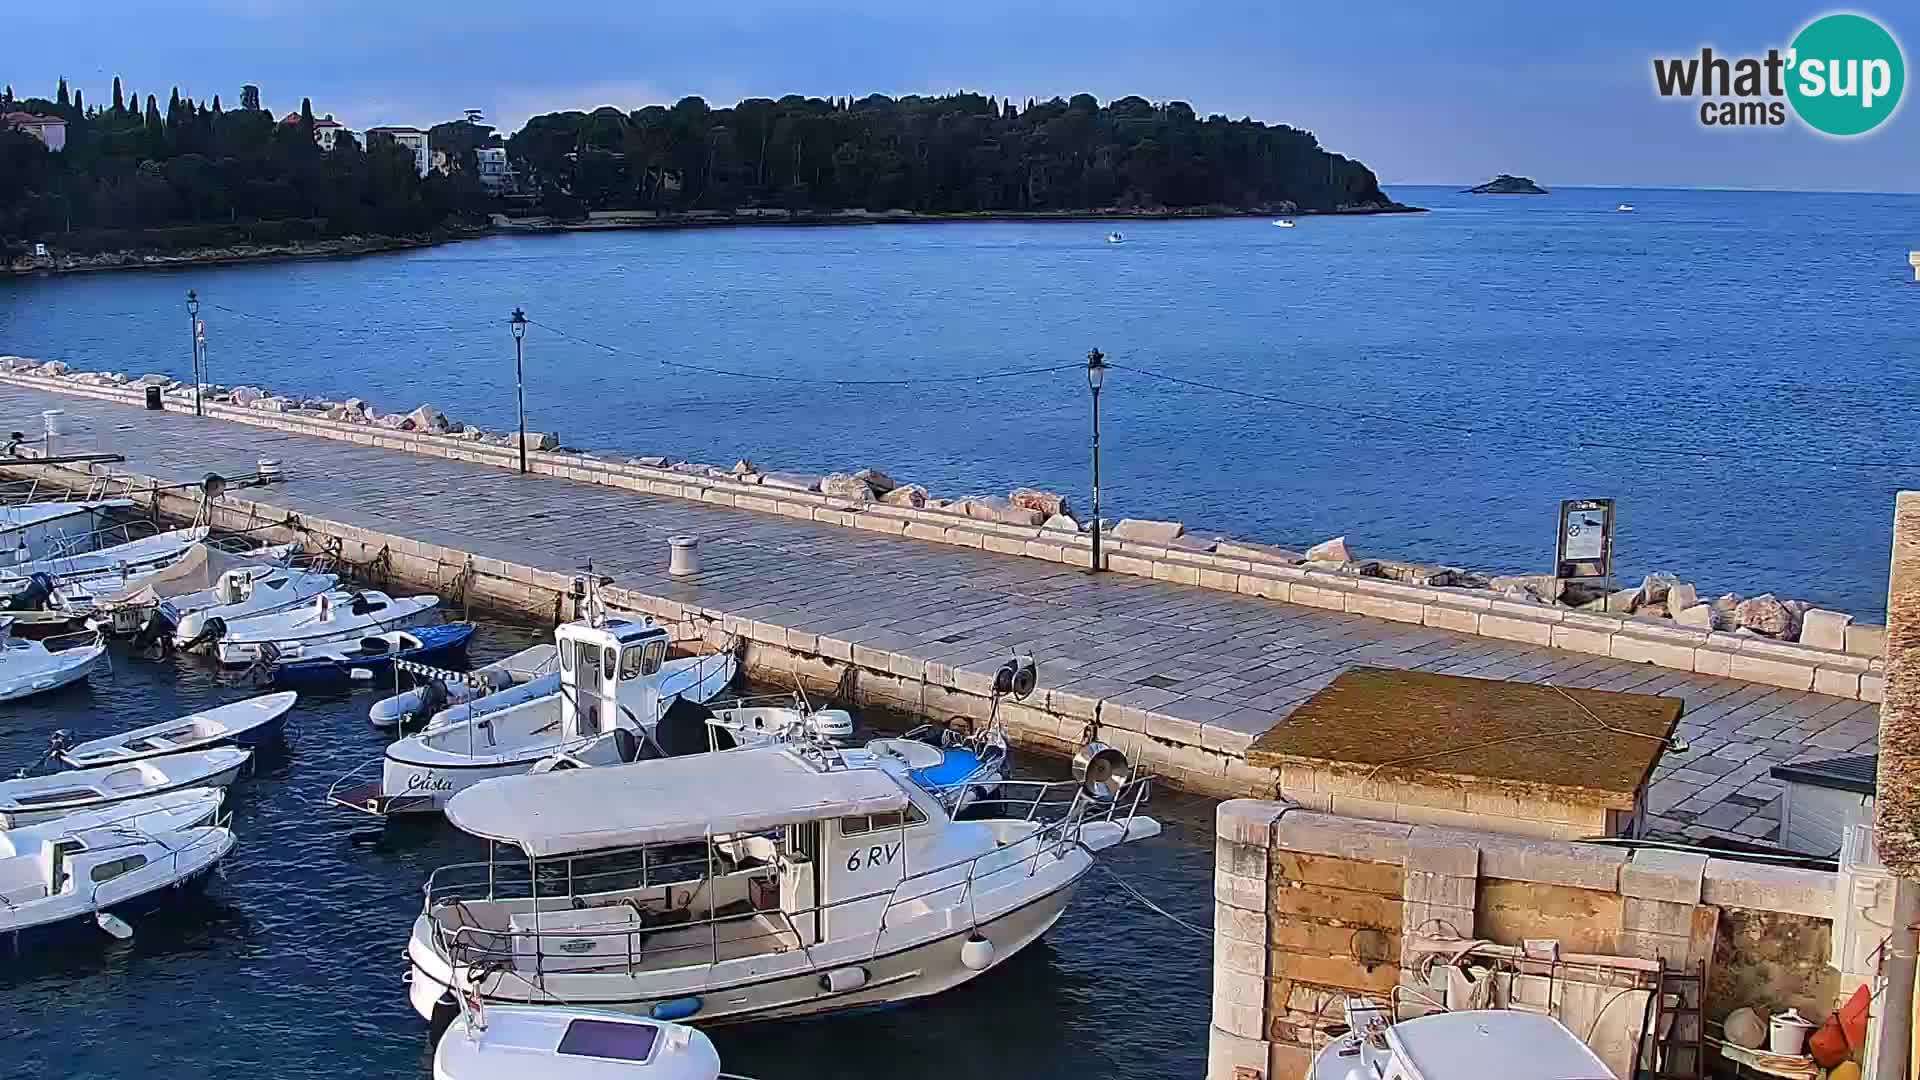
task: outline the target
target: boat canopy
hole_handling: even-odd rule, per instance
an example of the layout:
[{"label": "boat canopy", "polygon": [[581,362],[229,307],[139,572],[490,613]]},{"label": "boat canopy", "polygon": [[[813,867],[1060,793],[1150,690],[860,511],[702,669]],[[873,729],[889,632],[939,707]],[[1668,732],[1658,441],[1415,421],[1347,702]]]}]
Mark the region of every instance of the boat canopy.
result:
[{"label": "boat canopy", "polygon": [[534,858],[701,839],[713,836],[770,830],[793,822],[901,811],[910,801],[897,782],[878,768],[825,770],[782,746],[652,760],[603,768],[565,770],[490,779],[456,794],[444,809],[449,822],[472,835],[516,845]]},{"label": "boat canopy", "polygon": [[102,604],[148,604],[195,592],[211,589],[226,571],[260,565],[258,559],[234,555],[202,543],[195,545],[180,561],[141,577],[130,586],[107,595],[97,596],[96,601]]}]

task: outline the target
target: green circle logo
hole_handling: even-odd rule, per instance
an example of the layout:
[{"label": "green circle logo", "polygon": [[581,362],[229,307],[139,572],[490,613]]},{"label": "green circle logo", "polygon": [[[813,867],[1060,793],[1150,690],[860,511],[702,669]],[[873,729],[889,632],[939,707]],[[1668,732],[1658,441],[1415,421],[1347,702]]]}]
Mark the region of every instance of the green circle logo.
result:
[{"label": "green circle logo", "polygon": [[1904,86],[1904,58],[1898,43],[1880,24],[1864,16],[1844,13],[1824,16],[1807,25],[1793,40],[1789,55],[1788,97],[1795,111],[1806,124],[1825,134],[1842,137],[1864,134],[1882,124],[1897,108]]}]

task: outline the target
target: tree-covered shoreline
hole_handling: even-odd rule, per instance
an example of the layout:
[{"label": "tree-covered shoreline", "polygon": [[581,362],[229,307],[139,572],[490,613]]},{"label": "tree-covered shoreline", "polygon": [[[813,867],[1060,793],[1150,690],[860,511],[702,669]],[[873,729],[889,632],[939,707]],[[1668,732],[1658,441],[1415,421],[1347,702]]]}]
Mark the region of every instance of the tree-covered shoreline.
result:
[{"label": "tree-covered shoreline", "polygon": [[0,256],[18,257],[40,242],[68,256],[320,244],[348,237],[437,237],[472,234],[492,211],[571,224],[596,211],[645,211],[664,224],[741,224],[861,216],[861,220],[1364,211],[1399,210],[1365,165],[1322,149],[1312,134],[1288,126],[1199,115],[1187,104],[1125,97],[1103,106],[1088,94],[1017,105],[977,94],[902,97],[749,99],[717,110],[698,97],[624,112],[613,107],[536,116],[506,142],[519,191],[507,199],[481,190],[473,163],[474,147],[493,137],[491,128],[460,122],[433,126],[432,145],[452,160],[450,172],[420,176],[411,153],[386,137],[338,131],[329,150],[316,144],[312,104],[283,120],[261,105],[258,88],[244,86],[238,108],[171,95],[163,111],[157,97],[126,93],[116,77],[108,105],[90,104],[62,80],[53,98],[0,99],[0,113],[23,112],[66,120],[66,147],[56,153],[24,129],[0,126]]}]

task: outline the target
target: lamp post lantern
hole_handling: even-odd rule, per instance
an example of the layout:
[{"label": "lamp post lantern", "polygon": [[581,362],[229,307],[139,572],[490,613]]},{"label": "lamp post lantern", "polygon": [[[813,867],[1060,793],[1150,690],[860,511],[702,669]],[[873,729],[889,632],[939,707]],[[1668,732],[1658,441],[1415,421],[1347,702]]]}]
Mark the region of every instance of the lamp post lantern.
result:
[{"label": "lamp post lantern", "polygon": [[196,416],[204,416],[201,391],[201,353],[203,342],[202,328],[198,318],[199,304],[196,290],[189,289],[187,304],[190,316],[190,346],[192,350],[192,373],[194,381],[194,399]]},{"label": "lamp post lantern", "polygon": [[526,428],[524,414],[524,383],[522,345],[528,321],[522,309],[517,305],[511,316],[510,324],[516,347],[516,389],[519,437],[519,472],[527,474]]},{"label": "lamp post lantern", "polygon": [[1087,377],[1092,396],[1092,534],[1092,559],[1091,572],[1098,573],[1102,568],[1100,498],[1100,437],[1099,404],[1106,368],[1103,354],[1096,348],[1087,354]]}]

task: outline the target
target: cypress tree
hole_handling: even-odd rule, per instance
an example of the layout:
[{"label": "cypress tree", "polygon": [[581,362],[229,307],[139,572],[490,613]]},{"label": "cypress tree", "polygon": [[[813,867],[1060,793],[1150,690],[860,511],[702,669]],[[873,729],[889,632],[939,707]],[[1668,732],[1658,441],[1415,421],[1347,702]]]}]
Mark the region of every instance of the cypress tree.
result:
[{"label": "cypress tree", "polygon": [[310,141],[313,137],[315,121],[310,99],[303,97],[301,105],[299,127],[302,134]]},{"label": "cypress tree", "polygon": [[221,101],[217,92],[212,101],[212,113],[217,116],[222,113]]},{"label": "cypress tree", "polygon": [[148,134],[158,136],[163,130],[163,122],[160,115],[156,98],[150,94],[146,100],[145,125]]},{"label": "cypress tree", "polygon": [[120,77],[116,75],[113,80],[112,95],[112,111],[116,114],[124,113],[125,107]]},{"label": "cypress tree", "polygon": [[71,103],[69,89],[66,79],[62,75],[58,81],[56,104],[63,108],[69,107]]},{"label": "cypress tree", "polygon": [[73,91],[72,104],[74,110],[79,114],[83,116],[86,114],[81,91],[77,89]]}]

